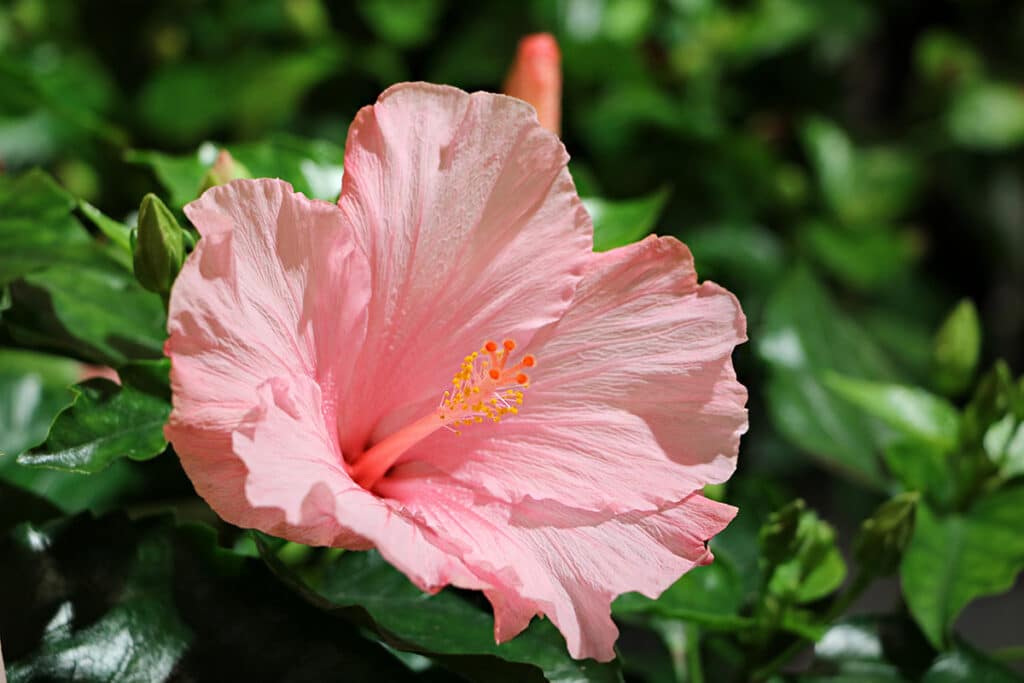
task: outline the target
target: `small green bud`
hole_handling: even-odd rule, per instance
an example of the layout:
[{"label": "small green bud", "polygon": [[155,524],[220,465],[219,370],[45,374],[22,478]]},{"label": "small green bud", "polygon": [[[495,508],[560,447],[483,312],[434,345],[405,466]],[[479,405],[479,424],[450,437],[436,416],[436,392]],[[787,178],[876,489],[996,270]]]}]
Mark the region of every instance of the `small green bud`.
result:
[{"label": "small green bud", "polygon": [[[996,422],[1009,412],[1014,412],[1019,403],[1018,388],[1014,380],[1009,367],[1004,361],[1000,360],[980,380],[970,401],[963,411],[963,442],[969,445],[980,445],[990,425]],[[1018,417],[1024,418],[1024,414]]]},{"label": "small green bud", "polygon": [[948,316],[936,334],[933,344],[932,355],[933,378],[936,388],[947,395],[957,395],[967,388],[973,378],[980,355],[981,341],[981,328],[977,311],[973,303],[967,299],[961,300]]},{"label": "small green bud", "polygon": [[846,571],[845,564],[836,546],[834,529],[813,511],[806,509],[805,502],[799,499],[788,504],[771,515],[762,528],[760,538],[767,593],[787,603],[801,604],[817,600],[834,591],[843,581]]},{"label": "small green bud", "polygon": [[212,187],[224,184],[237,179],[247,179],[252,177],[250,171],[242,164],[236,160],[232,156],[226,149],[221,149],[214,163],[204,176],[201,182],[198,194],[201,194]]},{"label": "small green bud", "polygon": [[794,553],[797,542],[797,536],[801,518],[806,508],[805,502],[801,499],[796,499],[768,516],[759,533],[759,539],[763,557],[769,566],[774,566],[783,562]]},{"label": "small green bud", "polygon": [[853,554],[863,572],[873,576],[884,576],[893,573],[896,569],[913,533],[919,495],[917,491],[902,493],[885,502],[877,508],[874,514],[862,523],[860,531],[854,541]]},{"label": "small green bud", "polygon": [[181,267],[185,257],[183,233],[173,214],[161,200],[150,192],[143,198],[138,215],[138,226],[132,238],[133,265],[136,278],[143,287],[166,297]]}]

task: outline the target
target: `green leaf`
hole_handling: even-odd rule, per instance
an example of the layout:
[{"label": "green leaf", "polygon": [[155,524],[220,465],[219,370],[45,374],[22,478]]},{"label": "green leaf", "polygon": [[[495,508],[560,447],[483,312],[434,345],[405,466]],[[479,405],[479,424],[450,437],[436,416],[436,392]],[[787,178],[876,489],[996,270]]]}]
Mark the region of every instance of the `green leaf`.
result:
[{"label": "green leaf", "polygon": [[950,134],[955,142],[966,147],[980,150],[995,151],[1013,147],[1024,141],[1024,93],[1018,85],[996,82],[984,82],[965,89],[956,95],[947,118],[947,126]]},{"label": "green leaf", "polygon": [[[538,666],[549,681],[603,682],[621,680],[616,665],[574,660],[568,655],[564,641],[549,620],[536,620],[521,634],[509,642],[495,645],[493,616],[448,588],[433,596],[424,594],[374,551],[344,553],[327,561],[318,579],[309,585],[282,565],[261,536],[258,541],[262,555],[284,579],[306,590],[311,590],[323,601],[337,608],[360,608],[366,612],[385,641],[399,649],[433,655],[491,655],[488,671],[500,670],[501,661]],[[458,659],[448,658],[448,666],[458,667]]]},{"label": "green leaf", "polygon": [[668,190],[664,189],[645,197],[627,200],[609,200],[593,197],[584,199],[583,202],[593,221],[594,227],[594,250],[599,252],[626,245],[641,239],[653,230],[669,196]]},{"label": "green leaf", "polygon": [[1009,413],[1013,413],[1019,418],[1024,420],[1024,385],[1018,386],[1008,365],[1002,360],[997,360],[991,369],[981,377],[970,400],[963,412],[963,429],[965,442],[981,444],[990,427]]},{"label": "green leaf", "polygon": [[408,48],[417,46],[428,40],[434,33],[443,8],[442,3],[436,0],[360,0],[357,4],[359,11],[378,37],[399,47]]},{"label": "green leaf", "polygon": [[748,284],[756,290],[763,282],[777,280],[785,266],[783,246],[777,235],[764,226],[741,222],[725,222],[702,227],[683,234],[684,241],[692,250],[702,279]]},{"label": "green leaf", "polygon": [[215,130],[227,128],[249,135],[285,121],[291,116],[304,95],[315,85],[336,70],[341,63],[343,55],[340,45],[322,44],[302,51],[273,53],[239,51],[214,66],[196,62],[170,64],[152,74],[139,95],[138,105],[141,119],[150,130],[170,140],[180,143],[196,142]]},{"label": "green leaf", "polygon": [[947,458],[948,454],[931,444],[912,438],[902,438],[894,441],[884,448],[883,457],[887,467],[892,474],[903,486],[906,491],[918,491],[927,495],[929,499],[943,505],[951,503],[954,493],[952,475]]},{"label": "green leaf", "polygon": [[777,428],[786,438],[826,464],[833,466],[870,485],[881,486],[882,474],[876,456],[885,440],[882,430],[858,410],[826,388],[823,377],[829,371],[872,378],[888,378],[895,375],[888,361],[871,338],[853,321],[838,309],[822,286],[806,269],[798,268],[780,281],[766,303],[763,324],[757,343],[757,351],[768,367],[767,404]]},{"label": "green leaf", "polygon": [[826,378],[826,385],[837,394],[870,415],[880,420],[903,435],[924,441],[945,452],[951,450],[957,443],[959,432],[959,413],[947,400],[919,388],[862,380],[831,373]]},{"label": "green leaf", "polygon": [[119,365],[134,359],[154,359],[162,356],[163,343],[166,338],[164,308],[159,296],[142,289],[131,274],[119,266],[82,268],[52,267],[29,274],[11,287],[15,309],[5,315],[4,321],[14,338],[23,344],[67,352],[104,364]]},{"label": "green leaf", "polygon": [[981,59],[974,47],[955,34],[940,30],[931,29],[923,34],[915,47],[915,60],[917,68],[926,79],[942,85],[953,84],[972,81],[981,75],[982,69]]},{"label": "green leaf", "polygon": [[72,403],[75,393],[68,387],[80,379],[84,367],[76,361],[37,353],[0,349],[0,480],[45,499],[67,513],[103,508],[125,491],[139,485],[141,474],[121,462],[99,474],[90,476],[28,467],[18,464],[16,459],[23,451],[44,442],[56,417]]},{"label": "green leaf", "polygon": [[1008,413],[999,421],[991,425],[984,437],[983,444],[985,452],[991,461],[998,467],[1001,476],[1008,479],[1024,474],[1024,420],[1019,420],[1012,414]]},{"label": "green leaf", "polygon": [[839,280],[853,288],[870,291],[891,287],[893,279],[908,271],[916,255],[915,239],[909,233],[883,230],[875,231],[853,231],[836,228],[824,222],[814,221],[804,226],[801,233],[816,260]]},{"label": "green leaf", "polygon": [[834,670],[835,674],[818,676],[814,675],[802,676],[798,679],[801,683],[819,682],[852,683],[910,683],[901,674],[901,669],[920,667],[920,650],[924,644],[912,638],[909,624],[899,619],[889,617],[857,616],[842,620],[832,625],[814,646],[815,661],[812,670]]},{"label": "green leaf", "polygon": [[978,651],[964,644],[958,644],[954,651],[940,655],[921,679],[921,683],[1020,683],[1024,678]]},{"label": "green leaf", "polygon": [[[153,537],[142,541],[137,549],[137,558],[131,565],[125,581],[127,595],[97,621],[83,628],[75,629],[76,610],[72,602],[61,603],[46,625],[39,648],[25,661],[13,663],[8,670],[12,683],[45,677],[93,680],[131,679],[145,674],[153,680],[163,680],[168,676],[187,647],[193,634],[168,605],[171,600],[170,581],[173,570],[172,550],[167,540]],[[42,544],[43,532],[27,527],[18,541],[29,549]]]},{"label": "green leaf", "polygon": [[71,214],[76,202],[47,175],[41,171],[33,171],[14,178],[0,174],[0,287],[26,274],[59,264],[90,265],[104,260],[87,233]]},{"label": "green leaf", "polygon": [[969,299],[962,299],[948,316],[936,334],[933,344],[932,353],[933,380],[938,390],[948,395],[956,395],[966,389],[973,377],[979,360],[981,347],[981,327],[976,308]]},{"label": "green leaf", "polygon": [[[122,386],[104,379],[91,380],[75,387],[76,396],[72,405],[59,415],[46,442],[30,453],[20,456],[17,461],[23,465],[90,474],[103,470],[119,457],[139,461],[151,459],[164,451],[167,445],[162,431],[170,412],[169,395],[165,395],[169,364],[166,360],[121,368]],[[157,389],[136,380],[140,375]]]},{"label": "green leaf", "polygon": [[1024,537],[1019,532],[1020,511],[1024,508],[1024,487],[1018,486],[997,491],[977,500],[967,512],[940,516],[925,504],[920,505],[914,534],[901,566],[902,585],[910,611],[932,644],[940,648],[948,644],[949,634],[956,618],[964,607],[975,598],[1001,593],[1009,589],[1024,566]]},{"label": "green leaf", "polygon": [[125,256],[123,262],[126,266],[130,266],[131,247],[130,238],[131,229],[130,227],[103,214],[100,210],[84,200],[79,200],[78,206],[84,216],[90,220]]},{"label": "green leaf", "polygon": [[[344,152],[341,147],[323,140],[308,140],[286,135],[277,135],[260,142],[232,144],[225,147],[237,161],[243,164],[254,177],[279,177],[291,183],[296,190],[312,198],[333,200],[340,194]],[[196,153],[182,156],[168,155],[160,152],[136,150],[128,153],[127,160],[152,168],[158,179],[170,194],[169,202],[173,207],[180,208],[197,197],[204,177],[217,158],[218,148],[208,143],[200,147]]]},{"label": "green leaf", "polygon": [[814,117],[804,125],[801,135],[817,174],[823,195],[838,219],[847,225],[870,227],[896,219],[912,203],[919,181],[917,168],[912,158],[905,152],[892,148],[856,149],[843,130],[831,121]]},{"label": "green leaf", "polygon": [[340,671],[354,680],[411,680],[415,676],[380,645],[361,636],[358,631],[302,602],[273,579],[259,561],[237,557],[217,548],[214,531],[200,527],[172,528],[166,520],[151,518],[133,523],[121,516],[97,520],[82,517],[41,528],[22,527],[0,546],[5,561],[0,569],[0,598],[6,607],[0,615],[10,683],[44,680],[124,681],[201,680],[336,680]]},{"label": "green leaf", "polygon": [[124,266],[123,252],[108,250],[96,242],[71,214],[77,203],[42,173],[33,172],[13,181],[0,176],[0,285],[10,280],[11,308],[3,313],[3,324],[14,340],[25,346],[65,351],[97,362],[119,364],[131,358],[162,356],[165,316],[159,297],[145,293]]},{"label": "green leaf", "polygon": [[0,349],[0,462],[8,462],[29,448],[45,440],[51,425],[59,413],[72,403],[74,396],[68,387],[79,380],[82,370],[81,364],[72,360],[33,352],[8,349]]}]

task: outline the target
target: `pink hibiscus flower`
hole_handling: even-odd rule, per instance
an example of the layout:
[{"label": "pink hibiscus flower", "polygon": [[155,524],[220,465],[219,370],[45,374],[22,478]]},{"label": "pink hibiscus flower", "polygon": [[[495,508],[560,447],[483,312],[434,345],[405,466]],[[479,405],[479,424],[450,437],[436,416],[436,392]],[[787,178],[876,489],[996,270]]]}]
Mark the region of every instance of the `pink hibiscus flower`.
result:
[{"label": "pink hibiscus flower", "polygon": [[185,210],[203,236],[171,292],[168,353],[173,362],[174,410],[166,431],[199,494],[227,521],[306,544],[377,550],[426,592],[451,585],[483,591],[494,606],[496,639],[510,640],[540,613],[558,625],[573,657],[610,660],[617,635],[609,604],[618,594],[635,590],[654,598],[689,569],[712,560],[706,541],[727,526],[736,509],[701,496],[703,485],[725,481],[734,470],[739,438],[746,428],[745,389],[735,379],[730,353],[745,337],[745,318],[734,296],[715,284],[698,284],[689,250],[673,238],[654,238],[606,253],[592,254],[592,227],[566,168],[567,154],[556,136],[541,127],[531,106],[509,97],[424,84],[395,85],[357,115],[347,138],[344,187],[337,205],[307,199],[281,180],[241,180],[211,189]]}]

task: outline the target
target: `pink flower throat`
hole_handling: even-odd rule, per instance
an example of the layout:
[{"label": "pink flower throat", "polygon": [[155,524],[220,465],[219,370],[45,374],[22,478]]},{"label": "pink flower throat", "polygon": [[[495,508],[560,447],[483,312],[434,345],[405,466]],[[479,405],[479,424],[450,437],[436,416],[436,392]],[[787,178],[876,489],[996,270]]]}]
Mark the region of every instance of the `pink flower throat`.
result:
[{"label": "pink flower throat", "polygon": [[452,388],[445,391],[436,409],[387,437],[363,453],[350,465],[349,472],[353,480],[367,490],[371,490],[408,449],[439,429],[444,428],[460,436],[459,427],[489,420],[498,424],[507,414],[515,415],[523,401],[523,390],[529,386],[529,377],[524,370],[536,366],[535,356],[528,354],[515,366],[507,367],[509,358],[517,346],[513,340],[507,339],[499,346],[495,341],[487,341],[480,350],[465,357],[459,370],[452,379]]}]

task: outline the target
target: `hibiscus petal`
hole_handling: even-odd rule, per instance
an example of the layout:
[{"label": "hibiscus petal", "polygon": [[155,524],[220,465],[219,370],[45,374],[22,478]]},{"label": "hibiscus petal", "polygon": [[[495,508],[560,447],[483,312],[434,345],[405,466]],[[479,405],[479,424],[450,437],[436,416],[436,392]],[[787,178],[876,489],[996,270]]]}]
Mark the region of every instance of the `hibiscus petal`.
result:
[{"label": "hibiscus petal", "polygon": [[673,238],[651,238],[637,244],[594,256],[564,318],[540,332],[527,350],[539,358],[519,414],[496,425],[486,423],[465,428],[461,436],[441,431],[408,452],[403,462],[425,461],[444,470],[466,485],[479,487],[501,500],[547,499],[588,510],[650,510],[682,498],[706,485],[726,480],[734,470],[740,436],[746,431],[746,389],[736,381],[731,361],[732,349],[745,339],[745,318],[734,296],[711,282],[698,285],[689,249]]},{"label": "hibiscus petal", "polygon": [[454,544],[434,537],[432,532],[412,519],[396,502],[381,499],[355,484],[346,473],[323,406],[320,386],[306,377],[272,377],[258,389],[259,406],[250,411],[232,437],[231,450],[245,467],[244,504],[238,517],[229,520],[246,527],[257,528],[277,536],[312,545],[324,545],[354,549],[376,548],[423,590],[435,591],[450,583],[478,589],[485,586],[470,573],[459,558]]},{"label": "hibiscus petal", "polygon": [[210,190],[185,210],[203,236],[178,275],[171,297],[168,326],[170,337],[164,349],[172,361],[173,412],[166,433],[198,491],[224,517],[237,523],[249,510],[241,489],[246,470],[231,450],[231,434],[260,400],[255,390],[274,377],[305,376],[331,388],[339,382],[347,383],[353,358],[333,351],[338,338],[357,345],[364,334],[369,277],[365,261],[341,222],[340,212],[333,204],[308,200],[281,180],[240,180]]},{"label": "hibiscus petal", "polygon": [[491,498],[444,475],[433,476],[420,472],[420,476],[385,480],[380,488],[389,498],[402,503],[411,514],[437,533],[461,544],[461,559],[479,580],[492,586],[485,591],[495,610],[495,637],[503,641],[515,636],[527,625],[532,614],[545,614],[560,629],[574,658],[614,659],[614,643],[619,633],[610,615],[610,603],[621,593],[637,591],[654,599],[690,568],[713,560],[705,542],[723,529],[735,515],[736,509],[695,494],[655,511],[605,515],[544,503],[532,502],[514,505]]},{"label": "hibiscus petal", "polygon": [[402,84],[386,91],[374,106],[362,109],[350,128],[345,157],[346,174],[339,203],[370,260],[373,282],[366,343],[358,352],[362,379],[341,396],[347,407],[342,413],[343,448],[357,451],[397,429],[424,402],[435,404],[465,355],[478,349],[486,337],[512,337],[525,344],[537,329],[558,319],[569,303],[591,249],[593,229],[566,168],[568,156],[558,138],[540,126],[531,107],[514,98],[426,84]]}]

